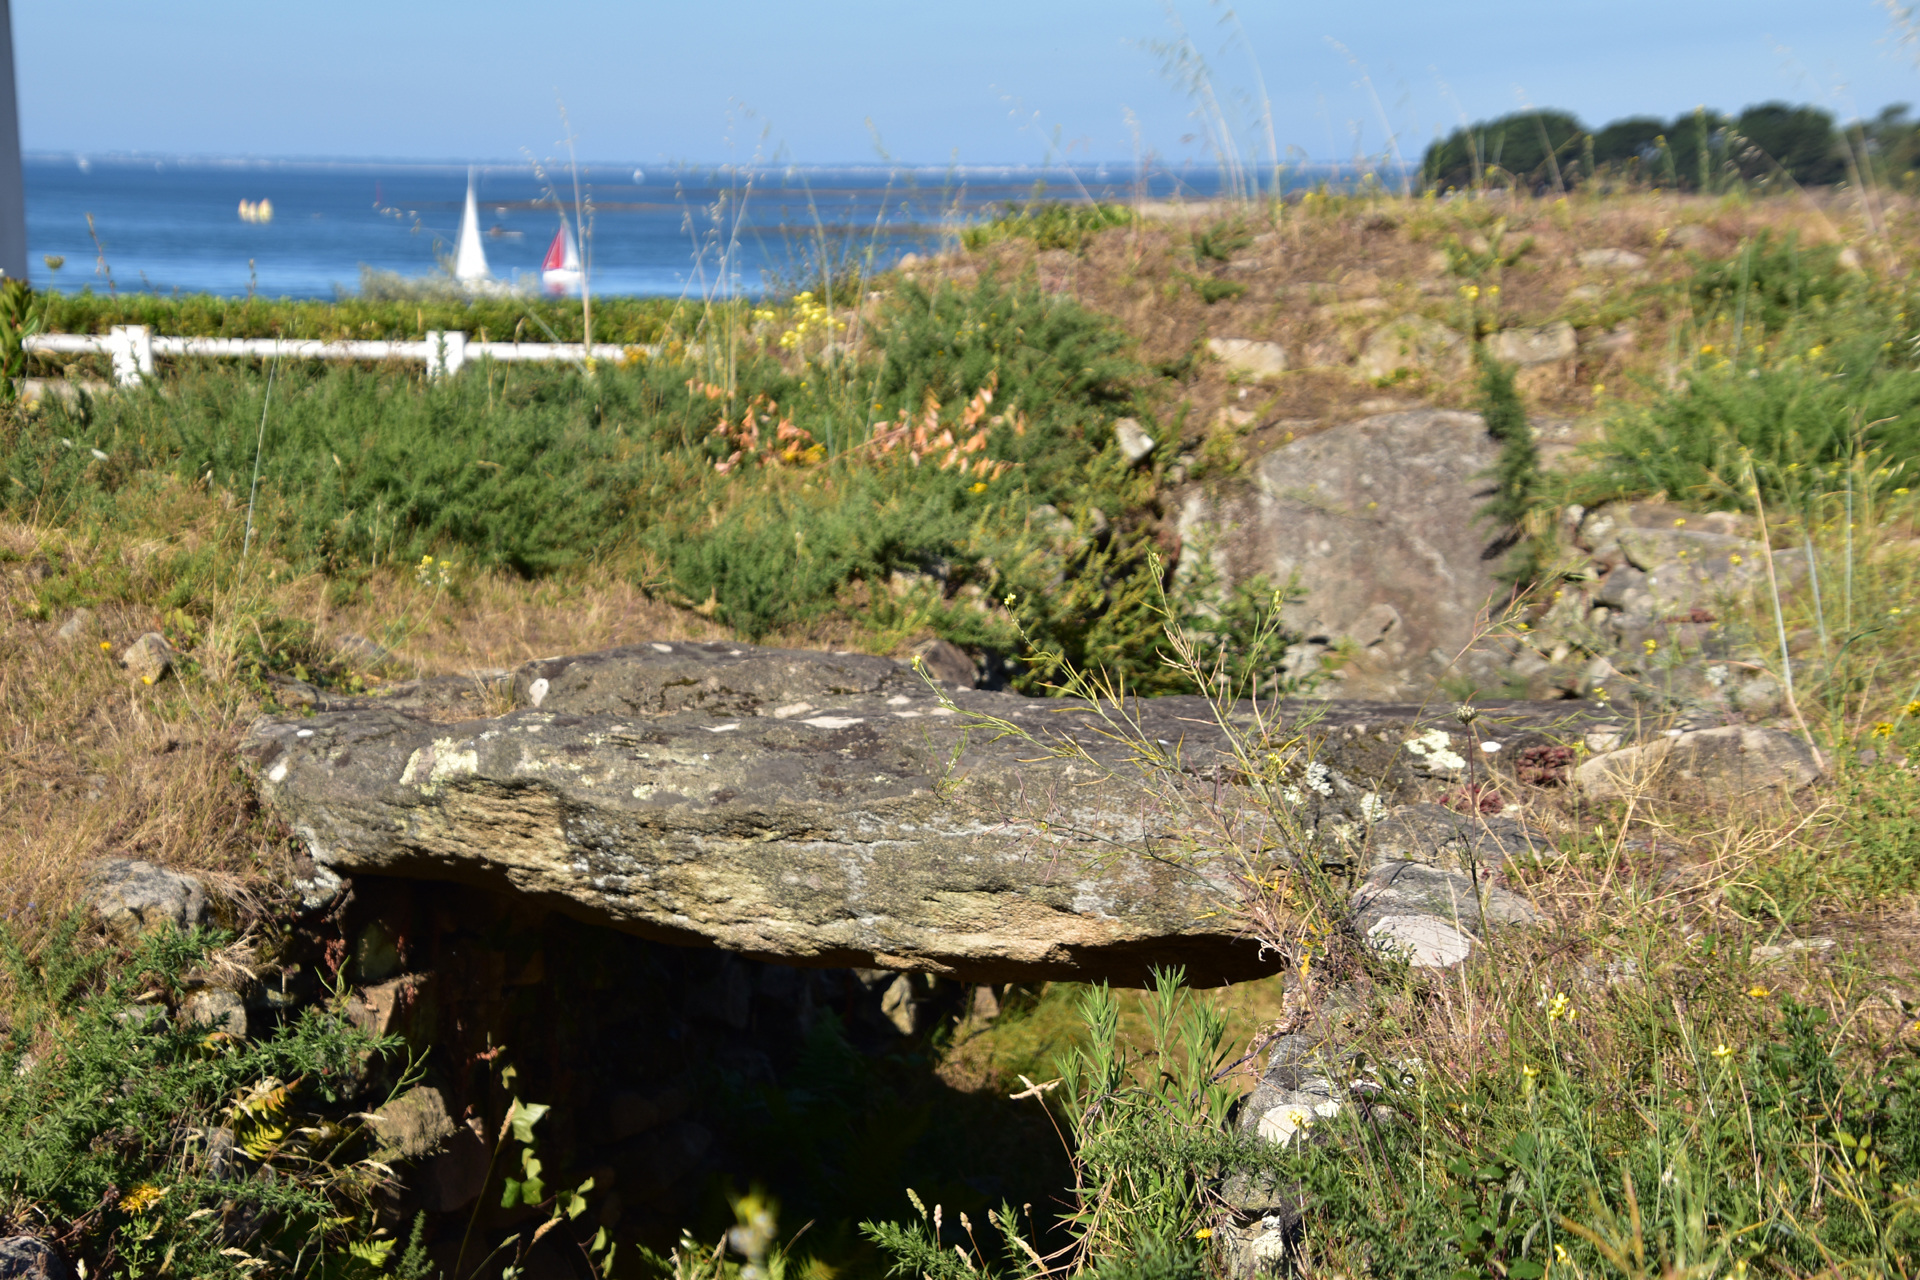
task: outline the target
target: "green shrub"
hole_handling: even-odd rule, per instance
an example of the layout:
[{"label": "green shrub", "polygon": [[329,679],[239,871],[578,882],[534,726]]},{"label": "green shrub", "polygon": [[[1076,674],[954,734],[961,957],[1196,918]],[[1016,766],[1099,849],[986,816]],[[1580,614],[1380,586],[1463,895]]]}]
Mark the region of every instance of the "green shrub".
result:
[{"label": "green shrub", "polygon": [[[1858,329],[1822,343],[1790,330],[1761,358],[1737,364],[1712,352],[1685,373],[1683,391],[1619,410],[1609,423],[1595,469],[1571,488],[1578,500],[1664,492],[1676,501],[1737,510],[1752,509],[1746,473],[1749,459],[1766,498],[1799,503],[1828,469],[1848,465],[1858,453],[1870,453],[1889,469],[1920,456],[1920,371],[1907,366],[1894,342],[1906,335],[1890,321],[1886,327]],[[1903,482],[1891,470],[1872,472],[1871,483],[1892,487]]]},{"label": "green shrub", "polygon": [[1716,314],[1725,319],[1774,331],[1832,306],[1863,288],[1865,278],[1840,268],[1840,245],[1801,246],[1796,231],[1778,240],[1765,228],[1732,257],[1716,259],[1692,256],[1693,274],[1688,286],[1692,304],[1700,314]]},{"label": "green shrub", "polygon": [[1057,202],[1032,202],[1023,206],[1008,202],[1000,216],[988,222],[966,228],[961,234],[962,245],[975,252],[998,242],[1016,239],[1031,240],[1039,251],[1065,249],[1078,253],[1089,238],[1108,228],[1132,224],[1133,212],[1126,206],[1106,203],[1074,204]]},{"label": "green shrub", "polygon": [[372,1277],[394,1244],[373,1239],[371,1201],[388,1177],[372,1162],[363,1124],[348,1115],[375,1058],[393,1052],[398,1040],[375,1040],[335,1015],[312,1009],[252,1041],[173,1022],[167,1009],[185,990],[185,974],[225,938],[202,932],[151,936],[123,963],[75,946],[80,915],[47,933],[31,955],[13,929],[0,925],[0,947],[13,995],[9,1026],[0,1041],[0,1222],[59,1233],[94,1275]]}]

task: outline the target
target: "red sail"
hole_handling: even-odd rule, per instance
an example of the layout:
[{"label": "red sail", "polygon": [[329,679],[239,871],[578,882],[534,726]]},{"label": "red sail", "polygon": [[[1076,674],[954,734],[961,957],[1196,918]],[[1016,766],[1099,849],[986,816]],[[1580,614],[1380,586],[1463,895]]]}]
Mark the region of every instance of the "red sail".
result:
[{"label": "red sail", "polygon": [[564,225],[557,233],[543,261],[542,266],[544,270],[556,270],[565,267],[567,233]]}]

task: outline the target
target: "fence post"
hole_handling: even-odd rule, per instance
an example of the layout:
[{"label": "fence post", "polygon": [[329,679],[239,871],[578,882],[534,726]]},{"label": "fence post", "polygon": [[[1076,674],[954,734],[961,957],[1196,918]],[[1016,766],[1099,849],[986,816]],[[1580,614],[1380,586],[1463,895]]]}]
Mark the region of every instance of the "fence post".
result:
[{"label": "fence post", "polygon": [[427,331],[425,335],[427,350],[427,373],[430,378],[437,378],[457,373],[466,361],[467,334],[463,331]]},{"label": "fence post", "polygon": [[149,327],[141,325],[110,326],[107,346],[111,358],[116,383],[124,387],[139,386],[145,375],[153,373],[152,335]]}]

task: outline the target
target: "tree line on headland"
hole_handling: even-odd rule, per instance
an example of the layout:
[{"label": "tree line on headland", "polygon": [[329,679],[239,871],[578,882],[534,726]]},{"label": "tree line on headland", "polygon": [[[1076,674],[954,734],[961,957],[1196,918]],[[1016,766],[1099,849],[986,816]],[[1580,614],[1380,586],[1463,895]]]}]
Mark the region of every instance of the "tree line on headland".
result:
[{"label": "tree line on headland", "polygon": [[1774,101],[1751,106],[1734,116],[1703,107],[1668,120],[1652,116],[1629,116],[1591,131],[1570,112],[1548,109],[1523,111],[1460,128],[1427,147],[1421,167],[1425,186],[1441,191],[1487,186],[1519,186],[1542,192],[1570,189],[1592,181],[1627,181],[1642,185],[1710,192],[1732,187],[1805,186],[1862,181],[1906,185],[1920,164],[1920,125],[1906,104],[1890,105],[1873,118],[1837,125],[1834,115],[1818,107]]}]

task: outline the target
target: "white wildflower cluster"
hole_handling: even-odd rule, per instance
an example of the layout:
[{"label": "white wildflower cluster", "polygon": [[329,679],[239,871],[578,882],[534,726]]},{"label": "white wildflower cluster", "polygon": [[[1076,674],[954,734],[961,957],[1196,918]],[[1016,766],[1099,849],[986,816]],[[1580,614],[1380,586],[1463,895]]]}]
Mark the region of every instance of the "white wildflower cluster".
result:
[{"label": "white wildflower cluster", "polygon": [[1370,825],[1378,822],[1386,816],[1388,806],[1377,793],[1367,792],[1360,798],[1359,805],[1363,821]]},{"label": "white wildflower cluster", "polygon": [[1452,772],[1465,768],[1467,760],[1452,750],[1450,737],[1445,730],[1434,728],[1404,744],[1409,752],[1423,759],[1428,769],[1437,772]]},{"label": "white wildflower cluster", "polygon": [[1328,766],[1315,760],[1307,765],[1303,781],[1306,787],[1324,797],[1331,797],[1333,793],[1332,774]]}]

